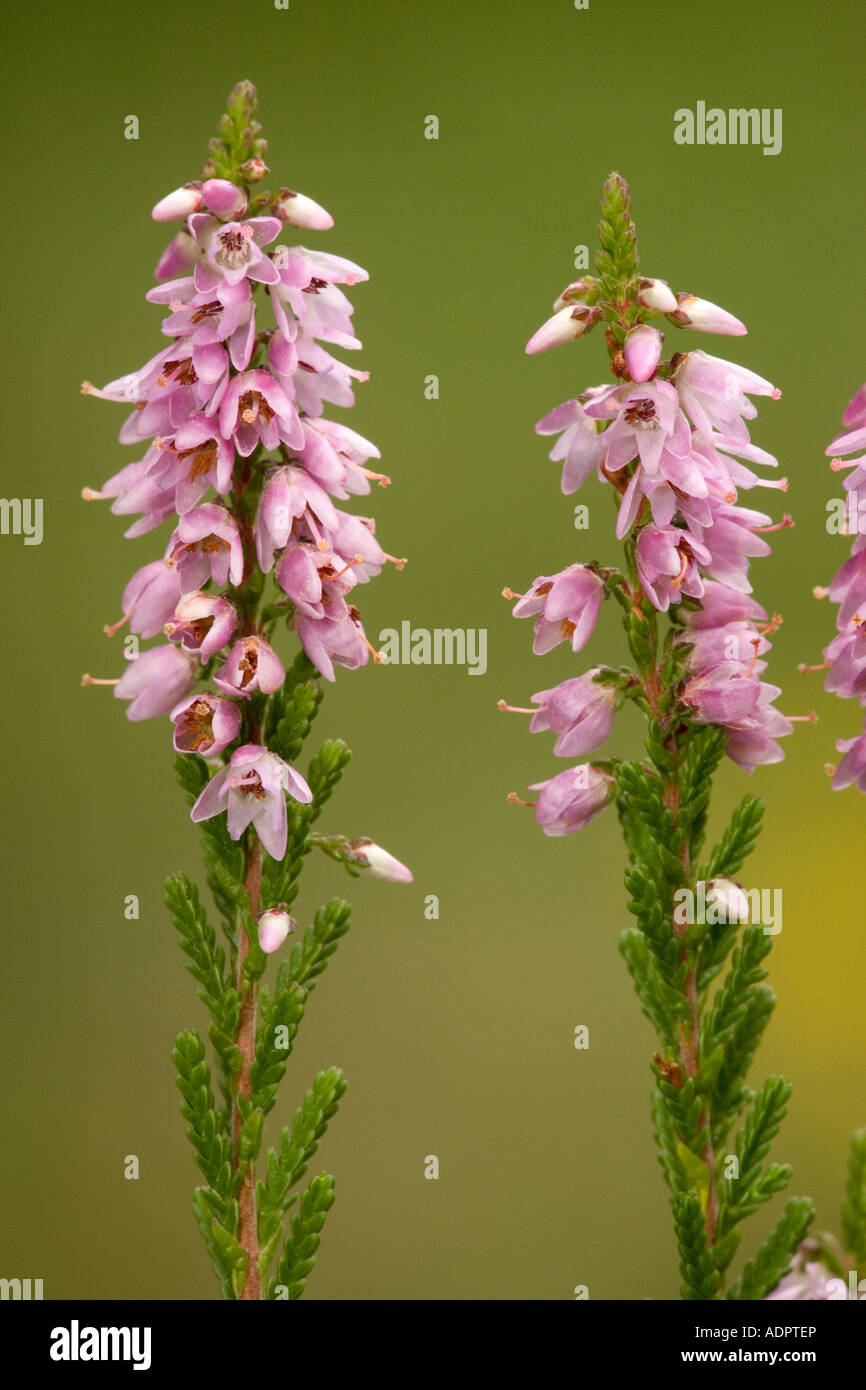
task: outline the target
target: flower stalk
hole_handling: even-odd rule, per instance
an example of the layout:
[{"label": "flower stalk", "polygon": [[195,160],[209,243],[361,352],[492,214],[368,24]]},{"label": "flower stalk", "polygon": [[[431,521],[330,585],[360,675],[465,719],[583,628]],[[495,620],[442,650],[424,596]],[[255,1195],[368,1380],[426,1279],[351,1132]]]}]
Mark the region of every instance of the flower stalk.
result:
[{"label": "flower stalk", "polygon": [[[730,1284],[730,1268],[747,1216],[785,1187],[791,1168],[763,1162],[787,1108],[790,1086],[783,1077],[769,1078],[755,1095],[744,1080],[775,1001],[763,981],[772,928],[741,910],[748,897],[734,880],[759,833],[763,803],[747,794],[706,863],[701,860],[713,774],[725,752],[746,772],[782,757],[779,739],[792,733],[793,721],[774,708],[779,689],[762,680],[778,614],[771,619],[751,595],[750,561],[768,553],[772,517],[739,504],[740,492],[758,486],[787,490],[757,474],[750,464],[777,467],[777,460],[752,443],[746,423],[757,414],[749,396],[780,397],[775,387],[755,373],[690,346],[665,358],[666,332],[687,329],[741,337],[746,327],[726,310],[641,273],[628,186],[616,173],[605,183],[595,273],[567,287],[554,304],[554,316],[528,341],[527,352],[538,352],[585,335],[602,322],[613,385],[592,386],[539,421],[538,433],[559,436],[549,457],[562,464],[562,492],[572,494],[594,475],[614,501],[621,566],[581,561],[539,578],[516,600],[514,616],[534,618],[534,651],[541,656],[565,641],[578,653],[589,643],[607,599],[620,608],[632,665],[623,668],[601,665],[533,696],[532,732],[548,729],[557,734],[557,756],[596,755],[610,736],[617,712],[630,700],[646,718],[645,754],[641,759],[593,758],[536,785],[535,820],[548,836],[573,833],[615,803],[628,852],[626,883],[637,924],[619,939],[642,1009],[655,1028],[653,1117],[656,1140],[670,1195],[686,1299],[764,1297],[786,1272],[814,1214],[807,1198],[790,1199],[769,1242]],[[714,911],[693,910],[707,899]]]},{"label": "flower stalk", "polygon": [[[202,835],[207,882],[227,945],[220,945],[194,882],[182,872],[167,879],[166,899],[208,1015],[212,1062],[197,1030],[180,1032],[173,1054],[188,1136],[205,1183],[194,1192],[194,1211],[226,1299],[298,1299],[304,1290],[334,1195],[334,1178],[322,1171],[300,1193],[296,1190],[347,1086],[340,1068],[322,1071],[258,1168],[264,1132],[311,991],[350,924],[349,904],[332,898],[280,960],[270,988],[263,980],[269,963],[296,928],[290,915],[306,856],[320,843],[351,872],[411,882],[411,871],[367,839],[314,835],[313,828],[351,756],[342,740],[326,740],[301,773],[296,766],[335,667],[358,669],[376,657],[351,596],[390,560],[375,539],[375,522],[334,506],[387,480],[365,466],[379,452],[368,439],[323,414],[328,405],[352,406],[352,383],[367,377],[331,356],[331,347],[356,350],[351,303],[339,287],[367,279],[364,269],[339,256],[277,241],[296,227],[327,231],[333,220],[315,201],[286,188],[268,192],[255,89],[242,81],[232,92],[201,176],[156,202],[153,219],[183,224],[160,257],[148,300],[168,310],[161,331],[170,343],[142,368],[99,390],[85,382],[84,393],[133,406],[119,439],[145,452],[85,499],[110,499],[115,514],[137,516],[126,534],[133,538],[170,525],[162,556],[142,566],[123,590],[121,620],[104,628],[110,637],[126,626],[126,671],[112,683],[131,720],[168,716],[173,726],[176,774]],[[139,643],[160,636],[167,640],[142,651]],[[296,645],[290,661],[279,653],[287,641]]]}]

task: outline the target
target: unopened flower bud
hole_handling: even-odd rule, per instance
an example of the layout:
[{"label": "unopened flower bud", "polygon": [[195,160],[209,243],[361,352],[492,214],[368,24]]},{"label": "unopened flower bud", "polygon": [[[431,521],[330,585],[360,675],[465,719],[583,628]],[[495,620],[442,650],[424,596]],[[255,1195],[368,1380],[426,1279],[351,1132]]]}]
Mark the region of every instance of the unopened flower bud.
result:
[{"label": "unopened flower bud", "polygon": [[362,838],[349,842],[346,847],[353,861],[368,869],[373,876],[391,882],[413,882],[413,876],[409,868],[380,846],[369,840]]},{"label": "unopened flower bud", "polygon": [[284,908],[277,907],[267,910],[260,915],[257,920],[259,945],[266,954],[271,954],[278,950],[289,934],[295,931],[296,925],[294,920]]},{"label": "unopened flower bud", "polygon": [[158,202],[152,210],[152,218],[160,222],[184,220],[187,216],[200,210],[202,203],[201,185],[196,181],[178,188]]},{"label": "unopened flower bud", "polygon": [[602,317],[601,308],[576,305],[561,309],[545,322],[529,340],[525,350],[527,354],[534,354],[573,340],[590,331]]},{"label": "unopened flower bud", "polygon": [[624,349],[625,364],[632,380],[638,383],[649,381],[657,368],[660,358],[663,335],[650,325],[642,324],[630,330],[626,338]]},{"label": "unopened flower bud", "polygon": [[202,198],[208,209],[221,218],[230,220],[240,216],[246,211],[247,199],[245,191],[226,179],[213,178],[206,181],[202,187]]},{"label": "unopened flower bud", "polygon": [[327,230],[333,227],[333,219],[327,211],[312,199],[283,187],[277,194],[274,205],[274,210],[283,220],[291,225],[310,230]]},{"label": "unopened flower bud", "polygon": [[268,167],[260,157],[253,157],[241,166],[238,172],[242,174],[249,182],[259,182],[269,171]]},{"label": "unopened flower bud", "polygon": [[677,293],[677,310],[668,314],[672,321],[680,326],[693,328],[712,333],[733,336],[740,336],[746,334],[747,330],[744,324],[722,308],[710,302],[685,293]]},{"label": "unopened flower bud", "polygon": [[710,880],[707,886],[707,900],[713,899],[723,920],[728,923],[747,923],[749,919],[750,907],[748,898],[742,888],[732,880],[724,878]]},{"label": "unopened flower bud", "polygon": [[639,284],[638,301],[642,306],[659,313],[672,313],[677,311],[677,297],[664,280],[653,278],[642,277]]},{"label": "unopened flower bud", "polygon": [[556,313],[567,306],[580,303],[591,293],[596,289],[598,283],[593,277],[582,277],[568,285],[553,304],[553,308]]}]

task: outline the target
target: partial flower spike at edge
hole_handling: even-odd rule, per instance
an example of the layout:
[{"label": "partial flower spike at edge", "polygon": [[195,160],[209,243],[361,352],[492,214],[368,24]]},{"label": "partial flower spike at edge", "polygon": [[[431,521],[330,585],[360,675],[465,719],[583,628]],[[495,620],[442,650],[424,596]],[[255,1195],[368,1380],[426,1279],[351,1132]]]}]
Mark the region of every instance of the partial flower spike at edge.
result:
[{"label": "partial flower spike at edge", "polygon": [[[628,185],[616,172],[605,183],[595,273],[567,286],[525,349],[531,355],[584,338],[602,325],[613,383],[590,386],[540,419],[537,433],[555,440],[549,458],[561,466],[561,490],[569,496],[594,478],[613,502],[612,532],[621,548],[612,564],[582,557],[505,593],[518,619],[531,618],[536,655],[564,644],[581,653],[608,608],[621,615],[632,665],[605,665],[594,655],[592,666],[514,706],[500,700],[500,709],[531,716],[530,731],[555,734],[554,752],[570,765],[534,785],[529,805],[545,835],[566,837],[615,806],[627,849],[626,887],[635,924],[619,940],[642,1010],[654,1028],[652,1118],[661,1167],[669,1190],[684,1299],[849,1298],[847,1275],[866,1259],[866,1130],[854,1136],[843,1216],[844,1248],[829,1237],[807,1237],[814,1213],[810,1199],[790,1197],[758,1252],[732,1275],[745,1219],[787,1187],[793,1169],[766,1159],[787,1108],[792,1087],[784,1076],[768,1077],[755,1093],[745,1080],[774,1004],[763,964],[778,928],[770,891],[745,889],[736,879],[760,832],[763,803],[745,794],[720,840],[708,853],[703,845],[713,775],[725,754],[747,773],[783,758],[783,741],[800,718],[777,709],[780,690],[767,679],[770,638],[782,622],[753,596],[751,561],[770,552],[769,536],[793,523],[744,504],[742,496],[756,487],[786,493],[788,480],[765,475],[778,461],[752,441],[748,424],[758,415],[754,398],[780,398],[772,382],[699,346],[694,332],[739,337],[747,330],[730,312],[640,271]],[[863,694],[864,541],[829,590],[841,609],[833,678],[842,694]],[[645,756],[631,761],[603,753],[619,712],[630,700],[646,719]],[[849,432],[831,446],[841,457],[864,446],[862,392],[845,415]],[[865,779],[862,740],[850,742],[836,784]],[[862,485],[862,459],[847,487]]]},{"label": "partial flower spike at edge", "polygon": [[[350,906],[338,897],[321,906],[303,934],[291,915],[306,854],[318,847],[353,874],[407,883],[413,876],[399,860],[367,838],[318,833],[315,826],[351,755],[342,740],[326,740],[300,771],[299,762],[327,682],[378,659],[365,634],[354,592],[393,561],[376,540],[375,521],[337,506],[390,481],[368,465],[380,455],[373,443],[323,412],[354,404],[354,384],[367,376],[331,354],[360,348],[344,289],[368,279],[363,268],[340,256],[294,243],[296,231],[326,231],[333,220],[317,202],[288,188],[264,191],[267,169],[252,83],[240,82],[232,92],[202,175],[157,201],[152,218],[179,226],[159,260],[148,300],[161,307],[164,346],[142,368],[84,393],[127,406],[119,441],[134,447],[135,459],[84,497],[109,499],[114,514],[133,519],[126,534],[135,539],[168,522],[171,534],[127,583],[110,637],[126,626],[126,671],[114,678],[83,677],[84,685],[112,685],[132,721],[164,716],[172,728],[177,778],[202,829],[207,884],[222,921],[221,945],[194,883],[182,872],[168,878],[165,897],[207,1013],[212,1056],[195,1030],[180,1032],[173,1055],[188,1134],[205,1183],[194,1191],[194,1212],[226,1299],[298,1299],[304,1290],[334,1196],[334,1179],[324,1171],[300,1184],[347,1086],[337,1067],[320,1072],[257,1171],[265,1128],[311,991],[350,924]],[[270,988],[263,981],[269,958],[284,948]]]}]

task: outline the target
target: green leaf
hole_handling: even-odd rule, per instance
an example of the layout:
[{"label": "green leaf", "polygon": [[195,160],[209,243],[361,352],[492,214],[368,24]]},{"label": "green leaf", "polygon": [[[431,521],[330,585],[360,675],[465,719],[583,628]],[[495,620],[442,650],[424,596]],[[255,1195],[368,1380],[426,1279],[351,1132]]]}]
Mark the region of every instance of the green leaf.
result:
[{"label": "green leaf", "polygon": [[721,1276],[715,1266],[712,1250],[708,1247],[704,1216],[699,1196],[693,1191],[677,1194],[673,1200],[672,1205],[680,1257],[680,1271],[683,1281],[681,1293],[684,1300],[711,1300],[716,1298]]},{"label": "green leaf", "polygon": [[292,1187],[305,1173],[308,1164],[337,1109],[348,1084],[341,1069],[332,1067],[314,1077],[313,1085],[296,1112],[290,1130],[284,1127],[280,1139],[279,1162]]},{"label": "green leaf", "polygon": [[278,1086],[284,1074],[289,1055],[303,1015],[307,992],[293,982],[289,984],[278,982],[273,999],[265,988],[260,995],[260,1013],[254,1057],[250,1067],[251,1101],[265,1114],[269,1113],[275,1102]]},{"label": "green leaf", "polygon": [[299,1211],[291,1218],[290,1235],[285,1241],[283,1253],[278,1265],[276,1278],[269,1281],[267,1297],[275,1300],[278,1290],[286,1290],[290,1301],[301,1297],[314,1264],[327,1214],[335,1199],[334,1178],[322,1172],[313,1179],[302,1196]]},{"label": "green leaf", "polygon": [[626,962],[644,1013],[653,1025],[667,1052],[674,1053],[678,1045],[678,1020],[685,1015],[685,1006],[682,996],[673,991],[661,976],[644,935],[636,927],[624,930],[619,939],[619,949]]},{"label": "green leaf", "polygon": [[848,1175],[842,1210],[842,1230],[846,1248],[853,1258],[856,1267],[862,1267],[866,1262],[866,1129],[860,1129],[852,1137],[849,1153]]},{"label": "green leaf", "polygon": [[232,1195],[232,1179],[230,1170],[231,1148],[230,1120],[227,1110],[216,1108],[211,1087],[211,1080],[204,1043],[194,1030],[185,1030],[178,1034],[172,1056],[177,1073],[176,1082],[183,1098],[180,1109],[188,1125],[187,1136],[194,1149],[194,1160],[212,1187],[225,1198]]},{"label": "green leaf", "polygon": [[316,979],[325,969],[330,958],[337,949],[340,940],[349,929],[351,922],[351,908],[347,902],[339,898],[334,898],[317,910],[314,921],[307,929],[302,940],[294,945],[290,957],[281,966],[280,977],[284,979],[286,986],[291,981],[306,988],[307,993],[314,988]]},{"label": "green leaf", "polygon": [[733,1300],[761,1300],[772,1291],[790,1269],[794,1253],[806,1234],[815,1213],[810,1199],[800,1197],[789,1200],[772,1233],[760,1248],[754,1260],[747,1262],[740,1277],[729,1289],[727,1297]]},{"label": "green leaf", "polygon": [[716,878],[732,878],[740,869],[753,848],[760,832],[765,803],[759,798],[747,793],[738,805],[721,839],[713,849],[709,863],[699,871],[697,876],[699,880],[709,881]]},{"label": "green leaf", "polygon": [[739,1177],[725,1180],[723,1206],[719,1223],[720,1232],[724,1235],[787,1184],[793,1171],[787,1166],[772,1166],[762,1174],[762,1164],[785,1116],[792,1087],[785,1077],[774,1076],[766,1079],[735,1142],[735,1154],[738,1161]]}]

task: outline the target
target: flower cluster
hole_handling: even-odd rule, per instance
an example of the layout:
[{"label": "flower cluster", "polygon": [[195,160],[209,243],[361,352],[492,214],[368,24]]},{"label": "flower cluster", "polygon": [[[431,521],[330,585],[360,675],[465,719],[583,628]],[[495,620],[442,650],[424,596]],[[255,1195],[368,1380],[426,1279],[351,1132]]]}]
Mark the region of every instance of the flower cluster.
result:
[{"label": "flower cluster", "polygon": [[[333,681],[336,665],[357,669],[378,656],[368,640],[351,591],[377,575],[389,557],[377,543],[374,520],[351,514],[335,505],[390,480],[367,465],[380,456],[376,446],[348,426],[324,417],[325,408],[354,404],[353,383],[368,377],[331,354],[361,347],[352,327],[353,306],[341,288],[367,280],[367,271],[343,257],[278,240],[292,228],[320,231],[333,226],[331,215],[312,200],[285,187],[274,194],[255,191],[267,168],[258,155],[231,170],[232,177],[206,177],[177,189],[155,205],[153,219],[183,224],[159,259],[148,300],[167,310],[161,326],[166,345],[141,368],[98,389],[84,382],[83,393],[132,406],[119,437],[141,455],[84,497],[110,499],[114,514],[136,518],[125,534],[135,539],[169,521],[172,529],[161,556],[138,568],[122,594],[122,617],[107,633],[127,624],[137,640],[163,635],[168,640],[140,653],[134,640],[126,673],[112,685],[134,721],[167,714],[174,726],[174,749],[225,760],[192,809],[195,821],[227,811],[229,832],[237,840],[251,823],[271,855],[281,858],[286,846],[286,794],[305,802],[312,796],[304,779],[263,744],[255,696],[280,690],[286,671],[271,641],[278,621],[294,629],[307,656],[326,680]],[[266,575],[273,575],[273,596],[260,606]],[[255,92],[246,83],[235,104]]]},{"label": "flower cluster", "polygon": [[[866,517],[866,440],[866,388],[864,384],[850,401],[843,416],[844,431],[826,449],[833,471],[851,470],[843,483],[848,496],[847,513],[859,519],[850,557],[840,569],[828,589],[815,589],[816,596],[828,596],[838,606],[837,635],[824,650],[824,665],[817,667],[801,666],[802,671],[827,669],[825,688],[843,698],[856,698],[866,708],[866,526],[860,518]],[[865,721],[863,734],[836,742],[837,750],[844,755],[838,766],[829,768],[833,775],[833,788],[838,789],[854,784],[866,793],[866,725]]]},{"label": "flower cluster", "polygon": [[[766,533],[793,524],[789,516],[774,524],[770,516],[740,503],[740,493],[759,487],[787,490],[787,480],[770,481],[754,472],[754,466],[777,467],[777,460],[751,441],[747,423],[758,413],[751,397],[780,398],[773,384],[746,368],[694,348],[663,359],[664,334],[652,320],[717,334],[742,335],[747,329],[726,310],[689,294],[674,292],[664,280],[638,275],[636,269],[623,294],[612,293],[604,278],[585,277],[570,284],[556,300],[552,317],[529,340],[526,351],[533,354],[582,336],[604,320],[614,384],[594,386],[546,414],[535,427],[540,435],[557,437],[549,458],[562,465],[561,488],[569,496],[593,475],[613,491],[617,505],[616,536],[624,544],[628,573],[581,562],[537,578],[524,595],[505,589],[517,618],[534,618],[534,652],[543,654],[565,641],[578,653],[592,636],[604,599],[610,596],[655,627],[654,613],[669,614],[675,663],[666,672],[676,680],[676,700],[682,721],[721,726],[727,733],[727,754],[746,771],[784,757],[778,740],[791,732],[791,722],[773,706],[780,690],[763,680],[770,637],[781,619],[769,617],[752,595],[750,560],[770,553]],[[536,695],[532,730],[550,729],[558,736],[554,752],[566,758],[598,751],[609,736],[615,711],[625,698],[649,701],[649,713],[656,714],[661,668],[653,663],[640,682],[599,666]],[[536,819],[549,835],[579,829],[612,799],[614,779],[603,765],[585,764],[537,785]]]}]

